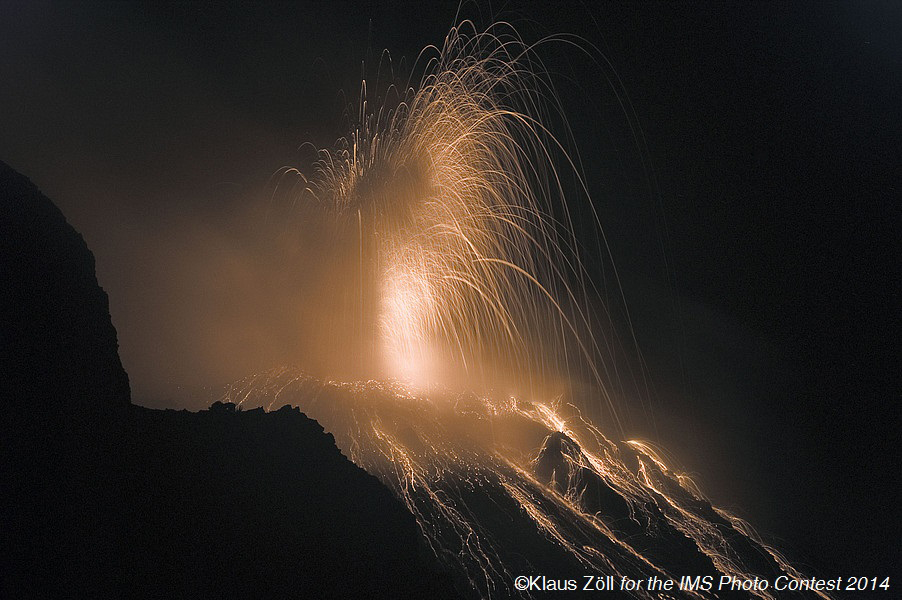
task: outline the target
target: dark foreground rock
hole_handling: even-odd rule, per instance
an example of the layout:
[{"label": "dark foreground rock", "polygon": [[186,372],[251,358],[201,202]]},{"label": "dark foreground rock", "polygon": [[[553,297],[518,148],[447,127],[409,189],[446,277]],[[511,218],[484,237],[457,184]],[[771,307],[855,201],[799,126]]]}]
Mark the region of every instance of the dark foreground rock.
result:
[{"label": "dark foreground rock", "polygon": [[3,597],[203,597],[396,598],[447,597],[445,581],[429,563],[413,518],[383,485],[341,456],[329,434],[295,408],[271,412],[176,412],[132,407],[125,419],[94,422],[60,434],[33,423],[21,424],[4,459],[9,502],[3,510],[4,560]]},{"label": "dark foreground rock", "polygon": [[375,479],[348,461],[318,424],[294,409],[237,412],[226,407],[196,413],[151,410],[130,405],[128,381],[120,362],[105,293],[97,284],[90,251],[52,203],[22,176],[0,162],[0,272],[2,276],[2,439],[0,505],[1,597],[175,597],[416,598],[449,598],[447,579],[436,570],[420,538],[412,515]]},{"label": "dark foreground rock", "polygon": [[107,295],[97,282],[93,255],[80,235],[66,221],[60,210],[25,177],[0,161],[0,312],[0,371],[2,375],[3,410],[55,411],[65,402],[68,409],[84,410],[120,408],[129,405],[129,382],[119,358],[116,332],[111,322]]}]

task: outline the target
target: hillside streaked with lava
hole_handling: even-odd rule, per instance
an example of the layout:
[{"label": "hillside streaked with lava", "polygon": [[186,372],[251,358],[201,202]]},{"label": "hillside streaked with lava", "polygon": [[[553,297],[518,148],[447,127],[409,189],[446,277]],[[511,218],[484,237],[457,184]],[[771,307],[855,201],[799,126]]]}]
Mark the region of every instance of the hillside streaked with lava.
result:
[{"label": "hillside streaked with lava", "polygon": [[[613,442],[580,415],[576,408],[559,401],[546,403],[510,397],[492,397],[437,389],[418,393],[397,382],[326,382],[285,369],[250,377],[233,385],[224,398],[242,407],[278,408],[286,404],[295,405],[322,424],[349,458],[391,488],[414,515],[433,552],[458,579],[458,588],[478,598],[502,598],[520,595],[512,586],[516,574],[547,573],[570,577],[585,574],[610,574],[638,579],[654,575],[678,580],[683,576],[733,576],[742,579],[787,577],[804,577],[775,550],[764,543],[744,521],[711,505],[688,476],[674,471],[650,444],[638,441]],[[770,590],[752,594],[693,591],[675,592],[673,598],[776,597]],[[637,592],[636,597],[659,598],[658,593]]]},{"label": "hillside streaked with lava", "polygon": [[[777,551],[764,544],[744,521],[711,506],[687,476],[674,472],[652,444],[637,440],[614,442],[608,432],[623,432],[620,403],[641,399],[614,397],[621,380],[614,354],[620,347],[607,322],[605,303],[585,266],[585,243],[578,240],[572,209],[582,198],[597,227],[597,249],[616,272],[575,152],[551,132],[550,121],[566,122],[535,46],[526,46],[511,27],[500,23],[480,33],[468,22],[450,31],[441,50],[428,48],[421,56],[423,74],[417,85],[388,85],[373,105],[364,81],[348,134],[305,168],[285,167],[276,175],[273,196],[324,215],[343,229],[340,269],[353,298],[349,305],[336,303],[337,318],[354,321],[349,339],[333,339],[361,377],[316,379],[296,370],[278,369],[234,383],[223,398],[240,406],[296,405],[331,431],[343,453],[394,491],[415,517],[432,550],[457,578],[460,591],[484,598],[516,596],[511,582],[521,573],[600,574],[637,579],[652,576],[802,577]],[[684,597],[714,597],[704,590],[679,591]],[[659,597],[639,589],[635,596]],[[752,592],[771,599],[770,590]]]}]

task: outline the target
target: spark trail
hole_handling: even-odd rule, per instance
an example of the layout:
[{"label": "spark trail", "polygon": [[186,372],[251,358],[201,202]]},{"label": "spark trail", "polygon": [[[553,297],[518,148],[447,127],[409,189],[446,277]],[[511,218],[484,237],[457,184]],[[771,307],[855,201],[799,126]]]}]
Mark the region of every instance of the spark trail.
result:
[{"label": "spark trail", "polygon": [[[577,164],[545,124],[561,110],[533,47],[525,46],[510,26],[499,24],[482,33],[466,22],[450,32],[441,50],[428,48],[420,58],[424,73],[416,86],[389,87],[374,110],[368,102],[365,82],[350,134],[329,150],[320,150],[310,169],[282,168],[276,191],[306,206],[316,206],[355,233],[356,263],[346,279],[357,284],[357,339],[348,341],[348,360],[360,362],[368,383],[323,381],[289,369],[278,369],[236,382],[223,398],[246,407],[294,404],[324,425],[349,458],[388,485],[414,514],[433,551],[459,578],[460,590],[484,598],[516,596],[513,575],[536,572],[628,576],[732,575],[742,578],[801,575],[740,520],[711,506],[687,477],[673,472],[652,445],[638,441],[613,443],[573,405],[573,383],[588,380],[609,410],[609,428],[622,432],[611,386],[618,376],[610,355],[615,343],[598,332],[602,304],[584,266],[564,181],[572,181],[587,203],[579,218],[597,219]],[[709,592],[673,592],[676,597],[713,598]],[[639,590],[634,596],[659,597]]]},{"label": "spark trail", "polygon": [[[419,61],[426,64],[422,80],[403,94],[391,86],[376,111],[369,109],[364,81],[358,113],[350,134],[330,150],[322,150],[308,175],[293,167],[280,170],[281,190],[290,185],[298,203],[320,206],[358,232],[360,295],[358,341],[370,370],[363,376],[393,377],[421,386],[464,379],[474,387],[491,387],[500,380],[516,381],[531,393],[579,376],[602,382],[606,374],[605,355],[592,333],[597,329],[587,300],[586,277],[557,165],[559,159],[572,166],[568,155],[540,119],[555,96],[533,61],[533,52],[502,25],[482,34],[463,35],[468,26],[452,30],[438,56]],[[610,415],[616,415],[611,398]]]}]

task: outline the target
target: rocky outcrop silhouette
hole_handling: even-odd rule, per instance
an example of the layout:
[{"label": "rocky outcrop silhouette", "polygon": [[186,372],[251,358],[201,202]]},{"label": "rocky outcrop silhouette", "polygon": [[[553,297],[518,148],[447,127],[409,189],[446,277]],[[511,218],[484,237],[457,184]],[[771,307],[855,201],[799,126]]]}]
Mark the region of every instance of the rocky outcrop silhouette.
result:
[{"label": "rocky outcrop silhouette", "polygon": [[0,268],[2,272],[2,393],[0,508],[1,598],[91,597],[220,598],[276,597],[295,598],[449,598],[449,585],[421,541],[414,518],[382,484],[346,459],[323,428],[296,409],[241,411],[226,403],[198,413],[153,410],[130,405],[127,376],[120,362],[106,295],[97,283],[92,253],[57,208],[25,178],[0,162]]},{"label": "rocky outcrop silhouette", "polygon": [[97,283],[93,256],[81,235],[72,228],[58,208],[25,177],[0,161],[0,316],[0,370],[3,374],[2,395],[6,410],[26,410],[33,413],[57,410],[72,412],[95,408],[110,409],[128,405],[130,396],[128,377],[120,362],[116,334],[110,318],[107,295]]}]

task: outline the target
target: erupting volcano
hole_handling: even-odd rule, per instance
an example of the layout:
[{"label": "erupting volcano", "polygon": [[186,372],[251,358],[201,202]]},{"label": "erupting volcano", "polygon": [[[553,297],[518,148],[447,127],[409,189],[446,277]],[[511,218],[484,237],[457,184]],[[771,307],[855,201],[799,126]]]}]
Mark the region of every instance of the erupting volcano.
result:
[{"label": "erupting volcano", "polygon": [[334,1],[330,3],[0,2],[0,93],[0,464],[1,598],[189,597],[425,600],[585,597],[667,599],[891,596],[899,564],[898,472],[899,274],[900,14],[893,3],[526,2],[439,4]]},{"label": "erupting volcano", "polygon": [[[603,249],[604,238],[576,158],[546,122],[561,116],[553,86],[543,74],[536,46],[526,46],[509,26],[499,24],[482,33],[466,22],[450,32],[441,50],[426,49],[418,62],[425,72],[416,86],[385,86],[374,107],[365,81],[350,133],[306,168],[284,168],[277,174],[274,199],[317,210],[335,223],[347,258],[336,267],[347,273],[351,302],[335,302],[350,321],[343,371],[356,373],[361,382],[322,381],[295,369],[277,369],[233,383],[223,399],[244,407],[296,405],[333,433],[342,452],[393,490],[413,513],[432,550],[457,577],[460,590],[485,598],[515,596],[514,575],[532,572],[596,573],[632,577],[728,576],[743,579],[803,576],[739,519],[711,506],[688,477],[672,470],[652,444],[635,440],[616,442],[609,436],[623,433],[611,384],[619,375],[610,354],[617,344],[600,330],[605,308],[585,268],[586,255],[574,228],[574,195],[585,200],[580,219],[592,215]],[[672,595],[703,597],[730,595],[690,586]],[[768,589],[735,594],[775,597]],[[656,598],[657,592],[635,590],[634,596]]]},{"label": "erupting volcano", "polygon": [[[352,313],[357,319],[356,338],[347,345],[357,346],[364,377],[394,378],[419,386],[464,380],[479,388],[515,380],[521,393],[587,373],[602,382],[603,353],[592,334],[596,330],[583,268],[559,166],[559,159],[573,172],[572,183],[582,182],[571,158],[541,120],[555,99],[549,83],[536,74],[537,58],[508,27],[499,26],[477,35],[469,23],[451,31],[436,57],[425,51],[419,62],[426,71],[418,85],[406,88],[389,85],[374,109],[367,97],[367,82],[363,83],[358,113],[349,136],[340,140],[333,150],[321,150],[309,173],[295,168],[283,168],[276,193],[297,203],[319,207],[344,223],[352,246],[349,280],[360,284]],[[584,194],[584,186],[571,193]]]}]

